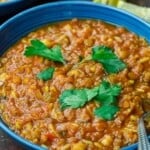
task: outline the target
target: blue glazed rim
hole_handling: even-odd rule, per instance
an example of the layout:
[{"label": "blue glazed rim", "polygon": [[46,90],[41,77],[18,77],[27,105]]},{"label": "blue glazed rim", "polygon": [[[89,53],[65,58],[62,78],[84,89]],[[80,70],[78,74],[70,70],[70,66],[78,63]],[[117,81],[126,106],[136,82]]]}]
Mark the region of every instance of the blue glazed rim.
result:
[{"label": "blue glazed rim", "polygon": [[[121,26],[123,26],[132,31],[144,37],[150,42],[150,24],[147,23],[141,19],[129,13],[119,9],[104,5],[97,4],[90,2],[83,2],[75,1],[73,2],[62,2],[48,3],[43,5],[37,6],[22,12],[13,17],[0,26],[0,44],[1,48],[0,55],[6,51],[10,46],[16,42],[23,36],[32,31],[32,30],[49,23],[57,22],[70,19],[72,18],[87,19],[98,19]],[[28,141],[21,137],[15,133],[0,119],[0,128],[24,147],[29,148],[33,150],[42,150],[45,149]],[[127,147],[122,148],[122,150],[132,150],[136,148],[137,148],[137,144],[134,144]]]}]

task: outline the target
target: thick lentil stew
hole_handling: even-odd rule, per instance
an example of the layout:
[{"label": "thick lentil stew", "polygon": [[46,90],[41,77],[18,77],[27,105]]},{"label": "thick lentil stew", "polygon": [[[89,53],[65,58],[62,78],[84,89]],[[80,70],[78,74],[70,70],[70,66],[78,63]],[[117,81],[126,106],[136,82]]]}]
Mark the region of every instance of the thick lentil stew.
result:
[{"label": "thick lentil stew", "polygon": [[[121,27],[114,26],[100,21],[88,20],[82,20],[74,19],[72,20],[49,25],[32,32],[12,46],[0,59],[0,114],[2,119],[8,124],[10,128],[23,137],[37,144],[52,150],[118,150],[122,147],[133,143],[137,141],[137,123],[140,117],[144,112],[142,105],[142,101],[146,100],[150,101],[150,45],[144,39]],[[146,126],[150,129],[150,123]]]}]

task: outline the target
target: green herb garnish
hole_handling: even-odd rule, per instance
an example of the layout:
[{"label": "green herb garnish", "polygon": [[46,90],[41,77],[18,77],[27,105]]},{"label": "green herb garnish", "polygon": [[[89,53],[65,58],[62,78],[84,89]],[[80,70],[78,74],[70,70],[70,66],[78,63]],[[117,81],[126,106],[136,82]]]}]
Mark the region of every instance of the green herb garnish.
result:
[{"label": "green herb garnish", "polygon": [[86,100],[90,101],[91,100],[97,95],[99,87],[95,87],[91,89],[89,89],[85,88],[84,90],[86,93],[88,99]]},{"label": "green herb garnish", "polygon": [[103,81],[100,86],[98,92],[98,96],[97,94],[96,100],[98,101],[103,105],[117,104],[116,103],[117,99],[116,97],[120,94],[121,90],[121,86],[116,84],[112,85],[108,82],[107,81]]},{"label": "green herb garnish", "polygon": [[102,82],[99,87],[98,94],[96,98],[97,101],[100,102],[101,106],[95,109],[94,113],[96,116],[101,118],[105,120],[111,120],[113,119],[115,114],[119,111],[119,107],[117,105],[117,97],[121,92],[121,86],[116,84],[111,85],[110,83],[106,81],[102,81]]},{"label": "green herb garnish", "polygon": [[94,114],[98,117],[99,117],[105,120],[112,120],[117,112],[119,111],[119,107],[114,105],[104,105],[100,107],[99,107],[94,110]]},{"label": "green herb garnish", "polygon": [[38,74],[37,73],[37,78],[41,79],[46,81],[47,80],[51,79],[53,76],[53,75],[55,68],[51,67],[49,68],[48,68],[44,70]]},{"label": "green herb garnish", "polygon": [[85,89],[71,89],[63,91],[59,99],[60,105],[62,110],[69,108],[79,108],[83,107],[86,103],[94,99],[98,101],[98,103],[99,101],[101,106],[97,108],[94,112],[95,115],[105,120],[109,120],[113,119],[115,114],[119,109],[117,105],[117,97],[120,93],[121,91],[121,86],[117,85],[112,85],[108,82],[107,81],[103,81],[98,87],[95,87],[91,89],[83,88]]},{"label": "green herb garnish", "polygon": [[93,100],[91,99],[97,95],[97,92],[98,88],[96,87],[97,88],[89,89],[71,89],[63,91],[61,95],[60,96],[59,101],[61,106],[61,110],[62,108],[63,110],[67,108],[79,108],[84,106],[88,101]]},{"label": "green herb garnish", "polygon": [[101,63],[108,74],[109,73],[116,73],[122,70],[126,67],[126,64],[117,57],[113,52],[111,48],[104,46],[96,46],[92,48],[92,59]]},{"label": "green herb garnish", "polygon": [[50,60],[57,61],[62,63],[65,64],[65,61],[62,55],[61,51],[61,47],[57,45],[57,46],[54,47],[49,49],[46,45],[39,40],[37,39],[33,39],[35,40],[31,40],[31,46],[27,46],[25,50],[24,55],[28,57],[33,56],[40,56]]}]

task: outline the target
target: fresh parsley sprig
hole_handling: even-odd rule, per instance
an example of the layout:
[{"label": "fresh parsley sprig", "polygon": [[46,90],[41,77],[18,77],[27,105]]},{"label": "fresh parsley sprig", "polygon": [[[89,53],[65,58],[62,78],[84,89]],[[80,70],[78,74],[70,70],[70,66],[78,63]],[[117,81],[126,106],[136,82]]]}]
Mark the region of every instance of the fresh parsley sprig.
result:
[{"label": "fresh parsley sprig", "polygon": [[[99,102],[101,106],[97,108],[94,112],[94,114],[98,117],[102,118],[106,120],[111,120],[115,117],[114,116],[119,109],[117,105],[117,96],[120,94],[121,90],[121,86],[117,85],[116,84],[112,85],[108,82],[107,81],[103,81],[98,87],[95,87],[91,89],[84,88],[82,89],[74,89],[64,90],[61,94],[59,98],[59,102],[61,107],[61,109],[74,108],[80,108],[84,106],[85,104],[94,99],[98,101]],[[104,109],[106,109],[104,114],[103,111]],[[107,111],[108,110],[110,111]]]},{"label": "fresh parsley sprig", "polygon": [[51,68],[48,68],[44,70],[37,74],[37,78],[40,79],[44,80],[45,81],[50,80],[48,79],[52,79],[54,71],[55,71],[55,68],[53,67],[49,67]]},{"label": "fresh parsley sprig", "polygon": [[45,58],[51,60],[63,63],[64,65],[65,63],[65,61],[61,52],[61,47],[58,45],[56,45],[56,46],[52,48],[48,48],[44,43],[37,39],[33,39],[35,40],[31,40],[31,45],[26,47],[25,50],[24,55],[28,57],[35,56],[40,56]]},{"label": "fresh parsley sprig", "polygon": [[106,81],[102,81],[102,82],[99,87],[98,92],[98,93],[95,99],[100,103],[100,107],[99,107],[94,110],[94,114],[98,117],[103,118],[105,120],[112,120],[117,112],[119,111],[119,107],[117,106],[118,104],[117,97],[120,95],[121,91],[121,86],[117,84],[113,84],[113,85]]},{"label": "fresh parsley sprig", "polygon": [[115,104],[117,103],[117,99],[116,98],[121,92],[121,86],[117,84],[113,84],[113,85],[108,82],[104,80],[104,82],[103,80],[99,87],[97,97],[96,95],[96,100],[102,104],[100,105],[108,105]]},{"label": "fresh parsley sprig", "polygon": [[97,95],[97,92],[98,88],[96,87],[97,88],[89,89],[86,88],[82,89],[69,89],[62,92],[60,96],[59,101],[61,105],[61,109],[63,109],[63,110],[67,108],[78,108],[82,107],[89,101]]},{"label": "fresh parsley sprig", "polygon": [[102,105],[102,106],[95,109],[94,112],[95,116],[96,116],[105,120],[110,120],[114,119],[115,114],[119,111],[119,107],[115,105]]},{"label": "fresh parsley sprig", "polygon": [[115,55],[115,53],[113,53],[112,49],[108,47],[104,46],[96,46],[92,48],[92,59],[102,64],[107,73],[117,73],[125,68],[126,68],[126,64]]}]

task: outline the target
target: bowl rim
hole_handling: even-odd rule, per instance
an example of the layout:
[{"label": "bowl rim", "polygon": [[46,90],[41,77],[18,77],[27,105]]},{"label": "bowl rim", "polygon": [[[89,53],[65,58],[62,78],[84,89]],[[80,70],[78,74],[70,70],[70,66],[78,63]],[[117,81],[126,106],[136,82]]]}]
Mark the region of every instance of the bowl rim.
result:
[{"label": "bowl rim", "polygon": [[[132,18],[137,20],[143,24],[149,27],[150,29],[150,24],[143,19],[137,16],[136,15],[129,12],[120,8],[116,8],[108,5],[103,4],[95,3],[91,1],[82,1],[76,0],[78,1],[65,1],[51,2],[43,4],[36,6],[33,7],[25,10],[15,15],[9,19],[4,22],[0,27],[0,29],[3,29],[7,24],[12,22],[16,19],[22,16],[23,16],[28,13],[36,9],[38,10],[39,9],[44,8],[44,7],[49,5],[51,6],[55,6],[65,4],[84,4],[96,6],[100,6],[106,8],[107,8],[118,13],[121,13],[126,15]],[[14,2],[12,1],[13,4],[16,1],[23,1],[21,0],[16,0]]]},{"label": "bowl rim", "polygon": [[[141,23],[150,28],[150,24],[149,24],[145,21],[137,16],[135,16],[135,15],[118,8],[115,8],[107,5],[92,3],[94,2],[80,1],[64,1],[60,2],[60,1],[58,2],[52,2],[36,6],[33,7],[23,11],[14,16],[6,21],[0,26],[0,30],[2,30],[6,28],[6,27],[17,19],[18,19],[23,16],[35,10],[38,11],[40,9],[46,7],[44,6],[49,6],[54,7],[59,5],[72,4],[70,5],[74,4],[89,5],[102,7],[108,9],[109,9],[118,13],[121,13],[140,22]],[[40,146],[33,143],[23,138],[19,135],[17,134],[6,125],[0,117],[0,129],[1,129],[7,133],[10,136],[18,142],[19,142],[25,146],[27,146],[31,148],[32,149],[41,150],[45,149]],[[130,147],[123,147],[120,149],[125,150],[132,148],[132,149],[137,147],[137,143],[133,144],[128,146]],[[21,0],[16,0],[19,1]],[[150,140],[150,135],[149,138]]]}]

